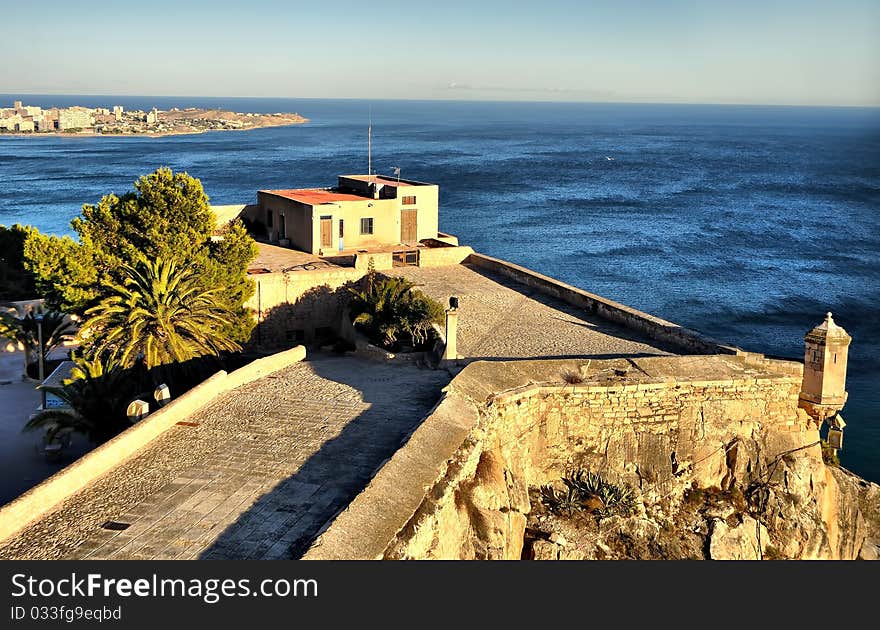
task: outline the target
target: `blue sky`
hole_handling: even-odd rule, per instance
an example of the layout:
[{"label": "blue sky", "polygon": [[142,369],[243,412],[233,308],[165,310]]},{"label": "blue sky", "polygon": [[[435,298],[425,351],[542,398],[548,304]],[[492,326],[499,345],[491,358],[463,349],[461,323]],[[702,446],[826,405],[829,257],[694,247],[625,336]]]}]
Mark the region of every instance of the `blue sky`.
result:
[{"label": "blue sky", "polygon": [[880,0],[724,2],[705,1],[540,1],[450,0],[395,2],[390,0],[309,2],[256,0],[234,3],[154,0],[86,5],[42,0],[39,15],[4,25],[0,39],[0,93],[29,93],[447,99],[672,102],[880,106]]}]

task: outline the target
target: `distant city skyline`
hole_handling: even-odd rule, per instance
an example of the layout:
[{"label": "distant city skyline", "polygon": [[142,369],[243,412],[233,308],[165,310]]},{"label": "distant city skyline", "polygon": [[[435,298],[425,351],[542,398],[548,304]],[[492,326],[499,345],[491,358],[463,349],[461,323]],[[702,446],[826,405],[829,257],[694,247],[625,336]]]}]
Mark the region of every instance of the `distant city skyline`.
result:
[{"label": "distant city skyline", "polygon": [[539,4],[518,1],[442,2],[376,0],[370,4],[340,0],[331,7],[267,0],[245,3],[174,3],[164,0],[71,13],[57,0],[43,0],[39,19],[16,22],[0,41],[0,93],[328,98],[700,103],[880,106],[880,3],[875,0],[780,0],[728,2],[681,0],[654,2],[627,0],[546,1]]}]

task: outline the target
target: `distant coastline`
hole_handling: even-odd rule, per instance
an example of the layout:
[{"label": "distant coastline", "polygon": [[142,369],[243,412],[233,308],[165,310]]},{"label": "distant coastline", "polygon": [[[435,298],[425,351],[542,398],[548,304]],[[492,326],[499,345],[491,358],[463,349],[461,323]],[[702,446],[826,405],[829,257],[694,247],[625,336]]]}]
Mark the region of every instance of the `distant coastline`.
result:
[{"label": "distant coastline", "polygon": [[118,104],[112,108],[75,106],[43,108],[39,106],[23,105],[21,101],[14,101],[13,107],[0,109],[0,135],[11,135],[23,137],[49,136],[74,137],[93,137],[97,136],[160,137],[178,135],[191,135],[214,131],[236,131],[301,124],[309,120],[296,113],[245,113],[213,108],[209,109],[191,107],[183,109],[173,107],[167,110],[159,110],[154,107],[149,112],[141,110],[126,110]]}]

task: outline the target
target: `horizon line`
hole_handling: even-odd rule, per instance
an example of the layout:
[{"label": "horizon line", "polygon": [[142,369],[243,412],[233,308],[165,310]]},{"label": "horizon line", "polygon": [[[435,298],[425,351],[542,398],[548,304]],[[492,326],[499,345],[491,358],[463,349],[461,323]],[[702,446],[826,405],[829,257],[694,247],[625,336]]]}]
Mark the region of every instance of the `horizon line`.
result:
[{"label": "horizon line", "polygon": [[170,98],[193,99],[203,98],[218,99],[241,99],[245,100],[268,99],[283,99],[309,101],[361,101],[384,102],[449,102],[472,103],[510,103],[603,105],[674,105],[697,106],[749,107],[813,108],[880,109],[880,103],[872,105],[862,104],[829,104],[721,102],[625,100],[620,101],[588,100],[500,99],[421,98],[380,98],[358,97],[309,97],[287,96],[260,96],[157,94],[85,93],[61,92],[0,92],[1,96],[60,96],[145,98]]}]

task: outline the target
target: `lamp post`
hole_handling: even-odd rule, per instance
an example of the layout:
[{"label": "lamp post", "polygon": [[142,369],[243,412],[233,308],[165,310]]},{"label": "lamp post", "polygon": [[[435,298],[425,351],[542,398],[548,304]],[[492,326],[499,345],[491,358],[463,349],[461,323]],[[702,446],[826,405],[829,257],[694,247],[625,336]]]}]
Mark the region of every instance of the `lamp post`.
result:
[{"label": "lamp post", "polygon": [[38,362],[41,397],[41,409],[45,411],[46,405],[46,393],[42,386],[45,380],[44,365],[44,358],[43,335],[42,325],[43,321],[43,315],[42,313],[36,314],[34,318],[37,324],[38,332]]},{"label": "lamp post", "polygon": [[442,360],[455,361],[458,359],[457,346],[457,329],[459,300],[457,296],[452,296],[449,300],[449,307],[446,311],[446,329],[445,333],[446,339],[446,343]]}]

